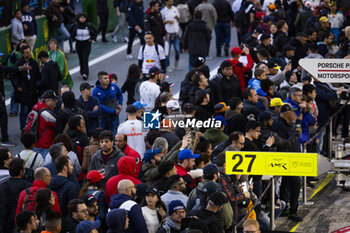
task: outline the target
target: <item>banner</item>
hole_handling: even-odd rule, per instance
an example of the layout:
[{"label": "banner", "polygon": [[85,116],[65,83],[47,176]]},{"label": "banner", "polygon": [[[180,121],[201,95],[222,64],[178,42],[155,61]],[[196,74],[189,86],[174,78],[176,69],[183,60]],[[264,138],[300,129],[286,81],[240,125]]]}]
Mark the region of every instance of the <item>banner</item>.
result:
[{"label": "banner", "polygon": [[12,14],[12,4],[11,0],[0,0],[0,27],[7,26],[11,24]]},{"label": "banner", "polygon": [[225,156],[226,160],[226,174],[234,174],[257,175],[290,176],[317,176],[317,153],[302,153],[280,152],[264,152],[226,151]]}]

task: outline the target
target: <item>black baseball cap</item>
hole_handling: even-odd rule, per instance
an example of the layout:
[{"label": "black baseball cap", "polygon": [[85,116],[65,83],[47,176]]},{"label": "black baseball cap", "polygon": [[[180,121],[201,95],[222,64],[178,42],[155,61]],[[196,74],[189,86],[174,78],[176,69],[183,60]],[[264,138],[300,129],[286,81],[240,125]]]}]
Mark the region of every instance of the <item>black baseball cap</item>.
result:
[{"label": "black baseball cap", "polygon": [[84,83],[81,83],[80,87],[80,91],[81,91],[85,89],[89,89],[94,87],[94,85],[90,85],[90,84],[86,82],[82,82]]},{"label": "black baseball cap", "polygon": [[153,77],[157,74],[161,73],[161,70],[157,67],[153,67],[149,69],[149,76],[152,77]]},{"label": "black baseball cap", "polygon": [[281,108],[280,112],[282,113],[290,111],[294,111],[294,110],[290,104],[284,104]]},{"label": "black baseball cap", "polygon": [[133,104],[131,104],[127,106],[126,111],[128,113],[136,113],[137,111],[136,105],[135,107]]},{"label": "black baseball cap", "polygon": [[56,99],[56,100],[60,97],[52,90],[48,90],[46,91],[42,94],[41,98],[45,100],[46,99]]}]

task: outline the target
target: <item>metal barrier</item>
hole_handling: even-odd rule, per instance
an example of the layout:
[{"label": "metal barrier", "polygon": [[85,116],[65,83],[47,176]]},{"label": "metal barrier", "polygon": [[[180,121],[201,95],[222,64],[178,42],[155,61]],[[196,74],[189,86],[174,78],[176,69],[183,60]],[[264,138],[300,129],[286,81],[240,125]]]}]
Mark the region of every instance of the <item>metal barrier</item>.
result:
[{"label": "metal barrier", "polygon": [[[253,206],[247,214],[241,219],[237,225],[238,226],[242,225],[249,215],[255,208],[260,202],[270,187],[271,185],[271,197],[270,220],[270,229],[273,231],[275,228],[275,181],[277,177],[271,177],[270,182],[261,195],[258,200]],[[332,158],[332,128],[333,118],[337,115],[346,107],[350,100],[350,96],[346,102],[345,102],[344,106],[340,107],[336,112],[331,115],[329,120],[325,125],[321,127],[317,133],[306,142],[303,145],[303,152],[306,153],[307,151],[307,145],[314,141],[318,136],[321,132],[321,131],[327,127],[329,127],[329,137],[328,141],[329,145],[328,147],[329,159],[330,161]],[[307,177],[303,177],[303,203],[306,204],[314,204],[312,203],[307,201]]]}]

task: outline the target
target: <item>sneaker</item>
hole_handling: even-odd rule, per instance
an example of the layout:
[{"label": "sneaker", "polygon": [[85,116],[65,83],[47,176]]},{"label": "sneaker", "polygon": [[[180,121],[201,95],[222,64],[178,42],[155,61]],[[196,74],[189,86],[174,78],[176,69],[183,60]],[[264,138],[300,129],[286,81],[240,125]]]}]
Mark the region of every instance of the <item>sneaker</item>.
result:
[{"label": "sneaker", "polygon": [[133,56],[130,54],[129,53],[126,57],[127,60],[129,60],[133,59]]},{"label": "sneaker", "polygon": [[221,57],[221,53],[219,52],[217,52],[216,56],[219,57]]},{"label": "sneaker", "polygon": [[173,70],[170,66],[166,68],[166,72],[169,72],[167,73],[173,72]]},{"label": "sneaker", "polygon": [[180,61],[175,61],[174,66],[175,69],[177,69],[179,62]]},{"label": "sneaker", "polygon": [[289,214],[288,219],[289,219],[295,222],[299,222],[303,221],[302,217],[298,216],[295,212],[294,214]]},{"label": "sneaker", "polygon": [[10,117],[14,117],[18,115],[18,113],[10,112],[9,115]]},{"label": "sneaker", "polygon": [[225,55],[226,57],[229,56],[229,52],[227,47],[224,48]]},{"label": "sneaker", "polygon": [[285,210],[281,213],[280,217],[288,217],[289,215],[289,211],[287,210]]},{"label": "sneaker", "polygon": [[2,141],[1,146],[6,147],[14,147],[18,144],[12,142],[8,140],[9,141],[3,142]]},{"label": "sneaker", "polygon": [[115,34],[113,37],[112,35],[113,42],[116,43],[117,43],[117,36]]},{"label": "sneaker", "polygon": [[129,42],[129,38],[128,37],[124,37],[124,42],[127,43]]},{"label": "sneaker", "polygon": [[83,80],[87,80],[88,78],[89,77],[85,74],[82,75]]},{"label": "sneaker", "polygon": [[102,43],[108,43],[110,42],[106,39],[102,39]]}]

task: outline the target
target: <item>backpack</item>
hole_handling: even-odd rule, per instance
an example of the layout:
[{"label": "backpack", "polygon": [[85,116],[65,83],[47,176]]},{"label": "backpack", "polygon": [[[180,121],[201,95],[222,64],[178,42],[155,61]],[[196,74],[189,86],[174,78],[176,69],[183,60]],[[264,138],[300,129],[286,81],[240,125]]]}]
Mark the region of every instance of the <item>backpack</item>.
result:
[{"label": "backpack", "polygon": [[48,109],[49,108],[44,108],[38,111],[36,106],[28,115],[25,127],[25,133],[30,133],[36,136],[36,141],[37,141],[45,134],[48,129],[47,127],[42,134],[38,136],[38,132],[39,118],[41,114],[43,111]]},{"label": "backpack", "polygon": [[180,17],[179,18],[179,23],[185,23],[189,22],[189,21],[191,18],[190,10],[188,5],[186,4],[179,4],[178,3],[177,8],[179,12]]},{"label": "backpack", "polygon": [[[25,168],[25,174],[24,179],[28,180],[29,182],[33,182],[34,180],[34,171],[33,167],[37,158],[38,154],[39,153],[36,153],[34,158],[32,162],[30,167],[29,168]],[[32,151],[24,162],[24,164],[26,164],[31,156],[33,152],[34,151]],[[21,160],[20,153],[17,155]]]},{"label": "backpack", "polygon": [[245,27],[249,26],[250,19],[249,18],[248,19],[249,15],[248,13],[251,8],[252,6],[253,8],[253,4],[249,4],[249,2],[243,2],[240,8],[234,16],[234,24],[237,25],[242,28],[247,28]]},{"label": "backpack", "polygon": [[27,210],[28,211],[34,211],[36,207],[37,204],[35,200],[35,196],[30,190],[30,188],[26,188],[25,190],[26,194],[26,196],[23,203],[22,210],[23,211]]},{"label": "backpack", "polygon": [[[144,60],[144,52],[146,44],[142,46],[142,60]],[[158,56],[159,58],[158,44],[155,44],[155,49]]]}]

